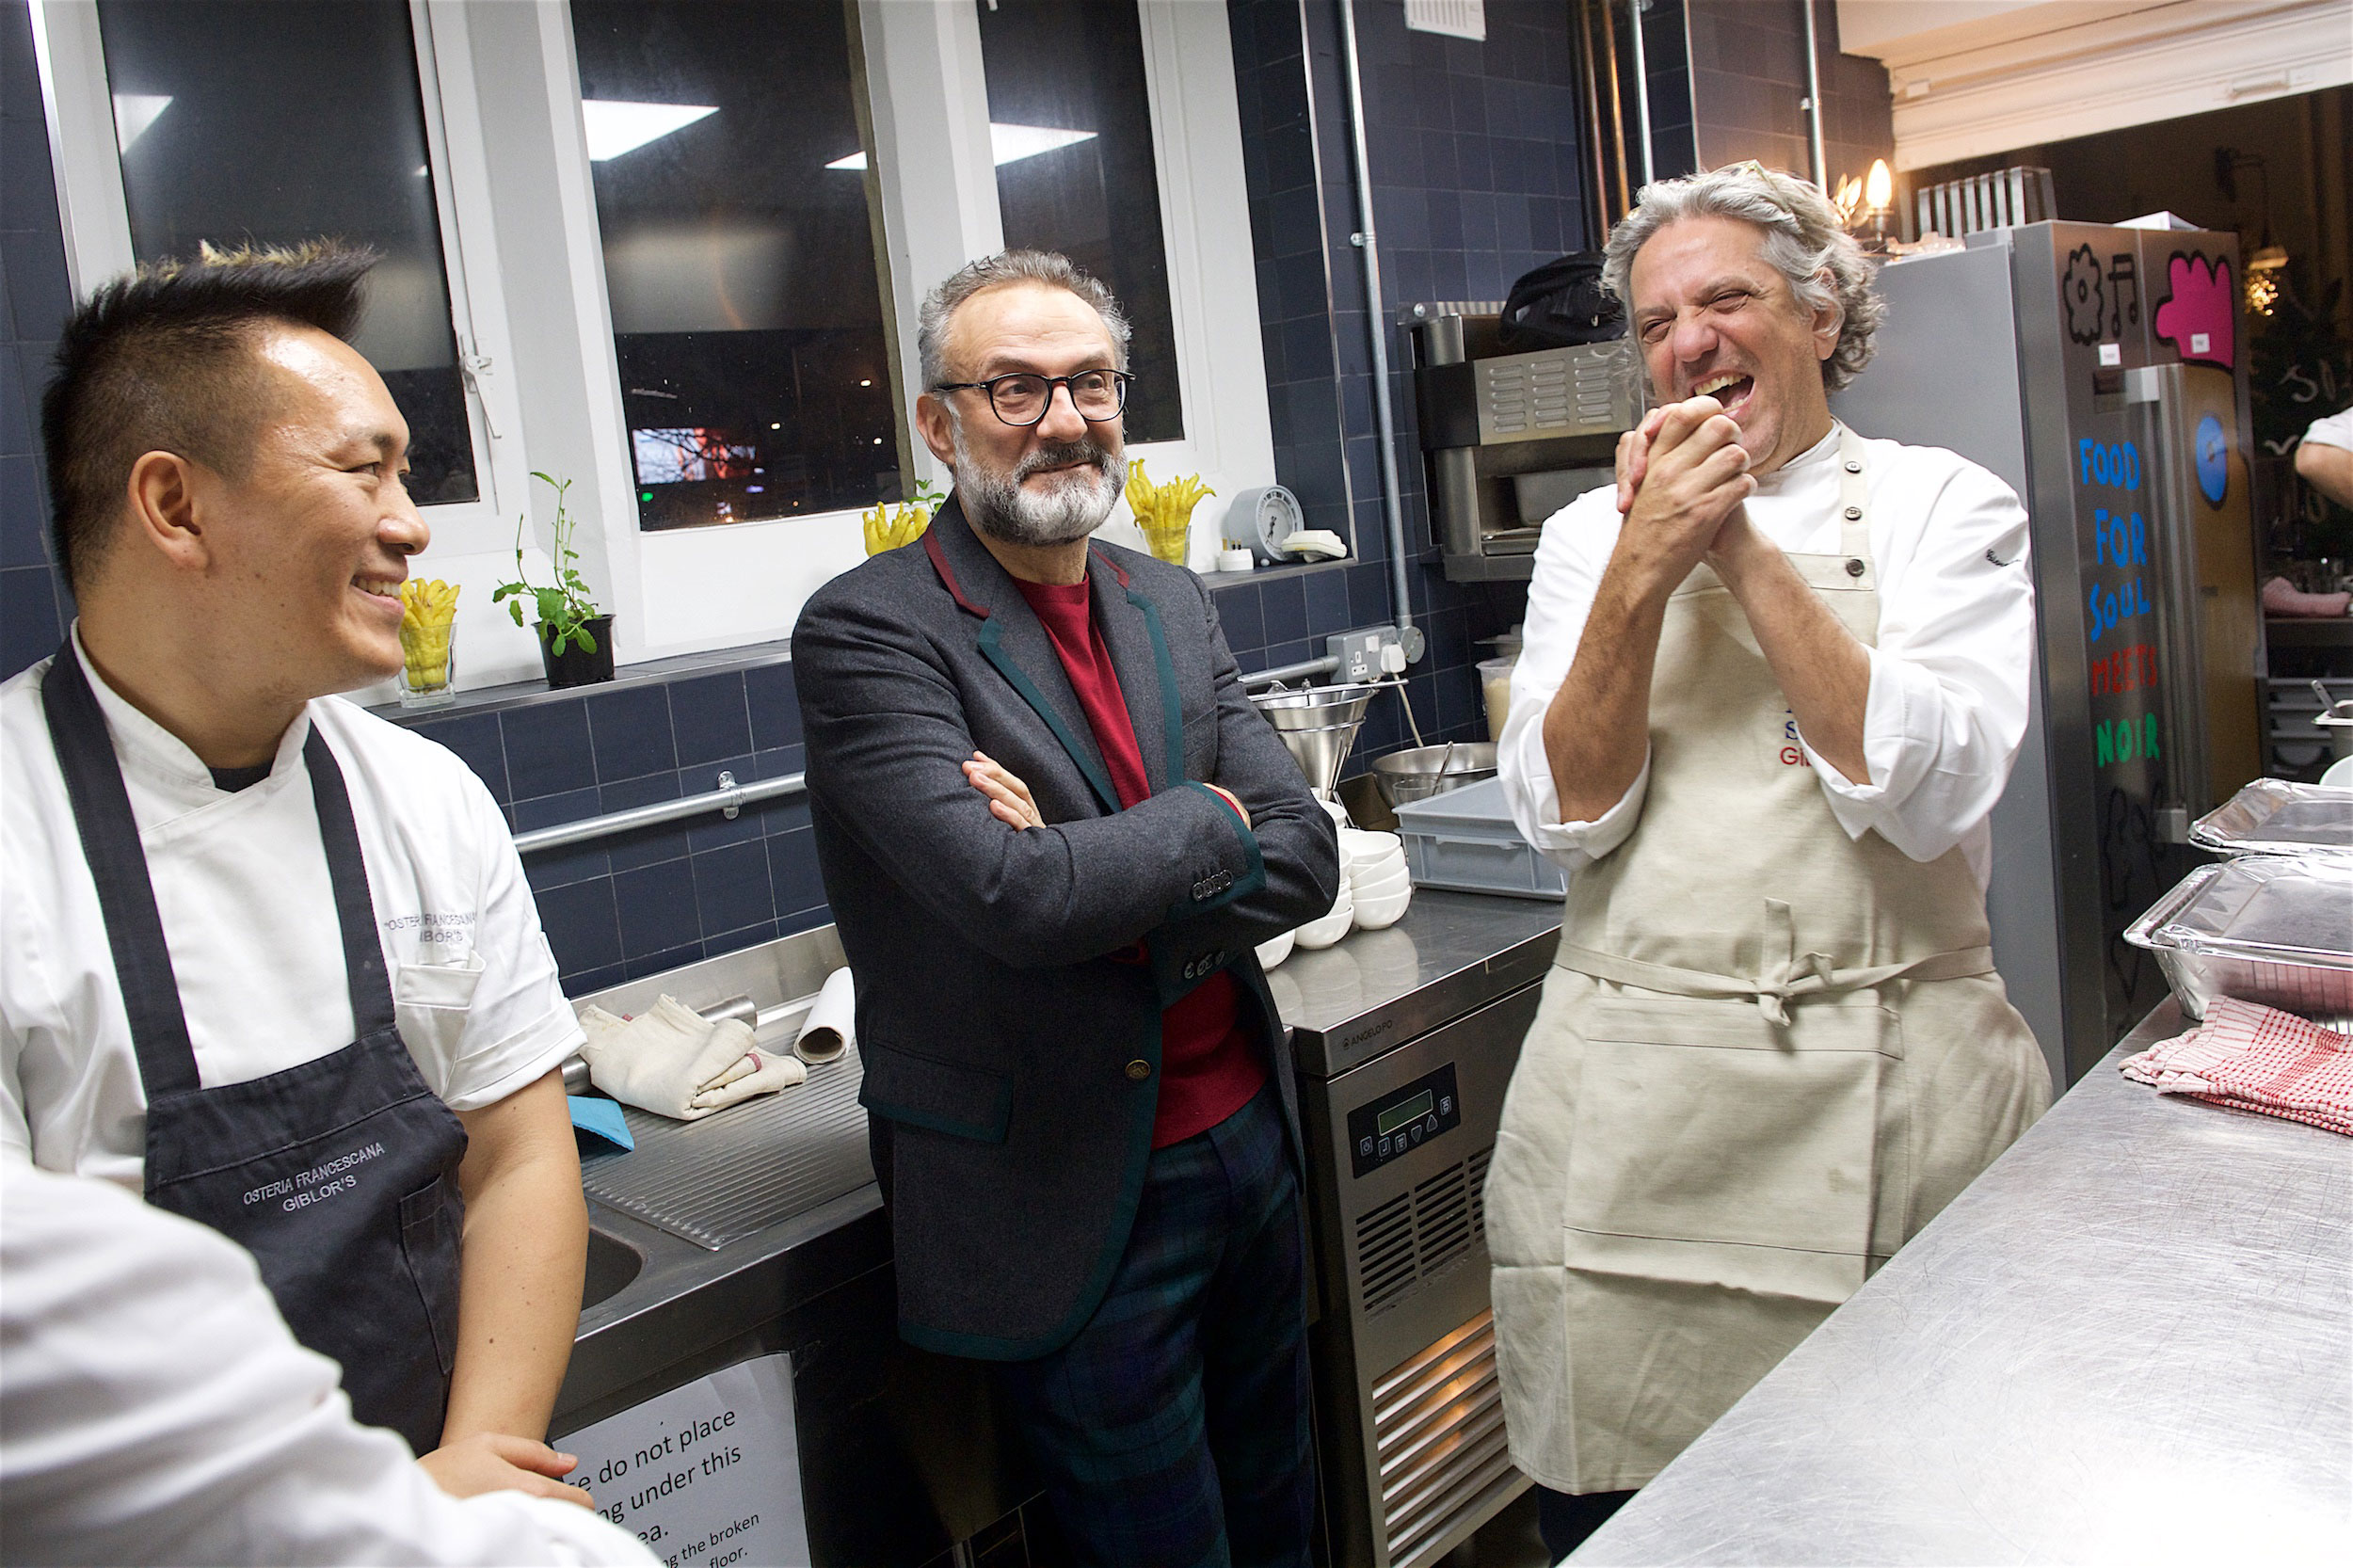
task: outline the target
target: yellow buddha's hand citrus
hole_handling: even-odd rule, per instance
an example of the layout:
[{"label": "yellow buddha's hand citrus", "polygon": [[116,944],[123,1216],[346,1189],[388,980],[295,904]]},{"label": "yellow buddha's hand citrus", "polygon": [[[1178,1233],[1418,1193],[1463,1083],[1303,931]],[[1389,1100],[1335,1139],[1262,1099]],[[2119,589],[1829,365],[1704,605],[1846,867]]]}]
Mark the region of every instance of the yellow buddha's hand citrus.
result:
[{"label": "yellow buddha's hand citrus", "polygon": [[932,513],[929,507],[914,504],[901,504],[893,510],[881,504],[861,516],[865,551],[870,557],[920,538],[930,523]]},{"label": "yellow buddha's hand citrus", "polygon": [[426,691],[447,685],[451,641],[459,586],[443,581],[410,579],[403,583],[400,593],[403,608],[400,632],[408,686],[412,690]]},{"label": "yellow buddha's hand citrus", "polygon": [[1202,483],[1197,475],[1183,476],[1157,486],[1147,478],[1143,457],[1130,458],[1125,495],[1154,557],[1178,565],[1185,561],[1191,513],[1201,498],[1216,493]]}]

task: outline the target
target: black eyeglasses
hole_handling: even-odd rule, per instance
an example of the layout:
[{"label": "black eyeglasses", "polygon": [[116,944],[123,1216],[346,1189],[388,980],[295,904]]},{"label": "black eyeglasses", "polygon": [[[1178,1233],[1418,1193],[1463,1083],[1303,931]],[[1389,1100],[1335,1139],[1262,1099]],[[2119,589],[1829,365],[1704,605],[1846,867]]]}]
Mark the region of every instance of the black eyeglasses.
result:
[{"label": "black eyeglasses", "polygon": [[1055,386],[1065,387],[1075,410],[1088,423],[1106,423],[1122,415],[1130,376],[1117,371],[1097,369],[1057,377],[1018,372],[978,382],[943,384],[931,389],[936,393],[964,390],[984,390],[995,413],[1001,422],[1016,428],[1038,424],[1047,414]]}]

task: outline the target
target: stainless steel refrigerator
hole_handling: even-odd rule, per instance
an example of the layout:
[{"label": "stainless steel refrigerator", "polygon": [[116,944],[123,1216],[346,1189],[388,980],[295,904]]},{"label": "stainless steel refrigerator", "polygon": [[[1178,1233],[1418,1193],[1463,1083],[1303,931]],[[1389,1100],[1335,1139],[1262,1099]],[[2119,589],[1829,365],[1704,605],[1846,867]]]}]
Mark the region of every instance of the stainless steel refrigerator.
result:
[{"label": "stainless steel refrigerator", "polygon": [[2040,632],[2032,718],[2012,780],[1993,819],[1994,864],[1988,898],[1997,967],[2065,1087],[2092,1066],[2166,991],[2150,955],[2122,942],[2121,930],[2191,867],[2187,825],[2260,771],[2262,637],[2247,454],[2250,429],[2236,236],[2224,233],[2046,222],[1972,234],[1964,250],[1893,261],[1880,274],[1889,312],[1874,361],[1833,404],[1859,433],[1952,449],[2001,475],[2028,507]]}]

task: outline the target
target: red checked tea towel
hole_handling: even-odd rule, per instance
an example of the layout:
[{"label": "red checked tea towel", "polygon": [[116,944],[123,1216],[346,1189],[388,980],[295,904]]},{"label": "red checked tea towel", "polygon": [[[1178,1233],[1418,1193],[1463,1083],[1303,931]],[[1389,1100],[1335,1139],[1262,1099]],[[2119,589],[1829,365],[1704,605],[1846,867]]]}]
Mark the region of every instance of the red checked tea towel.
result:
[{"label": "red checked tea towel", "polygon": [[2223,998],[2211,1005],[2203,1026],[2125,1060],[2120,1069],[2128,1077],[2169,1094],[2183,1094],[2210,1102],[2301,1122],[2353,1136],[2353,1038],[2282,1011]]}]

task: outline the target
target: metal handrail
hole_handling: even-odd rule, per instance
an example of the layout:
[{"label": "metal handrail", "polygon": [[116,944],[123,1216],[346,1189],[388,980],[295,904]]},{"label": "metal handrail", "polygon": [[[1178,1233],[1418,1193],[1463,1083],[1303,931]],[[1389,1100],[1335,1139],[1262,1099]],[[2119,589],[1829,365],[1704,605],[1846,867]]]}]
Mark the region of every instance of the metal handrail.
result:
[{"label": "metal handrail", "polygon": [[806,792],[805,773],[797,773],[739,786],[730,772],[720,773],[718,788],[696,794],[569,822],[515,835],[515,845],[521,855],[559,848],[697,815],[715,809],[731,821],[745,805]]},{"label": "metal handrail", "polygon": [[[744,806],[807,792],[806,776],[803,772],[739,785],[730,772],[721,772],[717,788],[709,792],[565,823],[515,835],[515,846],[522,856],[557,849],[717,810],[731,821]],[[1241,676],[1245,688],[1305,679],[1337,670],[1337,659],[1327,656]]]},{"label": "metal handrail", "polygon": [[1285,681],[1303,680],[1316,675],[1336,673],[1339,665],[1337,656],[1327,655],[1322,657],[1300,662],[1290,664],[1241,675],[1241,683],[1245,689]]}]

